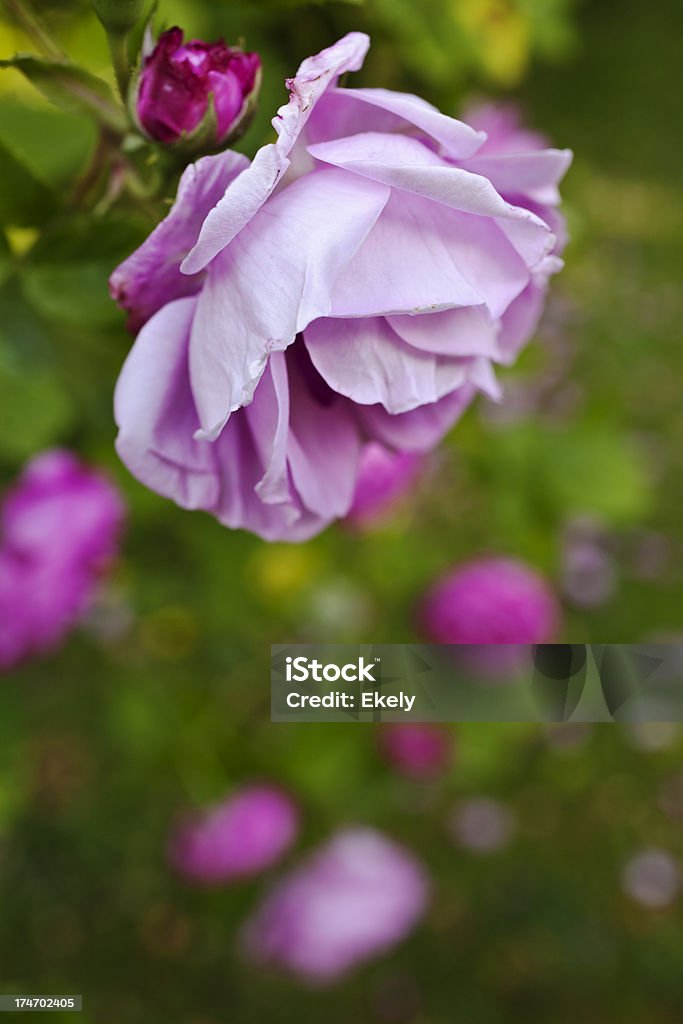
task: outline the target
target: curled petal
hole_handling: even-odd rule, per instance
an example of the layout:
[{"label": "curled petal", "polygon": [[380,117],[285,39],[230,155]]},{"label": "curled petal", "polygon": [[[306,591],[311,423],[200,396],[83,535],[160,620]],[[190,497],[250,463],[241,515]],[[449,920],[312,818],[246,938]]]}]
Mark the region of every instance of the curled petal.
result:
[{"label": "curled petal", "polygon": [[287,348],[311,320],[329,314],[333,283],[355,254],[374,225],[388,198],[387,188],[367,181],[361,185],[339,170],[300,179],[266,206],[212,264],[198,303],[190,347],[190,374],[203,436],[212,439],[217,436],[232,412],[250,401],[270,354]]},{"label": "curled petal", "polygon": [[499,357],[498,326],[484,306],[472,306],[415,316],[392,316],[387,318],[393,330],[406,342],[419,350],[454,357],[485,356],[496,361]]},{"label": "curled petal", "polygon": [[478,131],[461,121],[443,114],[436,108],[417,96],[378,88],[373,89],[333,88],[324,95],[311,120],[309,133],[312,141],[319,142],[365,132],[406,133],[414,134],[416,127],[439,146],[442,153],[453,159],[465,159],[474,155],[486,140],[485,132]]},{"label": "curled petal", "polygon": [[405,412],[425,404],[431,404],[468,380],[468,362],[423,352],[403,342],[385,318],[370,318],[335,320],[326,318],[315,321],[304,333],[305,342],[315,368],[334,391],[361,405],[381,404],[392,414]]},{"label": "curled petal", "polygon": [[321,96],[340,75],[361,68],[369,46],[369,38],[361,33],[350,33],[331,47],[303,62],[295,78],[287,82],[290,93],[289,103],[281,108],[273,122],[279,136],[277,142],[264,146],[257,154],[245,175],[234,188],[230,189],[205,219],[195,245],[183,262],[182,269],[185,274],[194,274],[203,269],[242,229],[258,211],[271,194],[289,166],[291,152]]},{"label": "curled petal", "polygon": [[198,426],[198,419],[189,384],[188,369],[188,342],[197,299],[189,297],[170,303],[154,316],[141,331],[125,363],[117,384],[114,403],[115,417],[119,430],[116,447],[120,457],[134,475],[154,491],[173,499],[181,507],[211,509],[219,498],[215,451],[207,442],[195,440],[193,436]]},{"label": "curled petal", "polygon": [[399,415],[390,415],[382,405],[362,406],[358,408],[358,417],[368,437],[397,450],[416,452],[425,452],[435,446],[454,425],[469,405],[476,392],[475,385],[468,383],[436,402]]},{"label": "curled petal", "polygon": [[393,192],[385,209],[362,246],[335,282],[331,316],[340,318],[366,316],[433,313],[454,308],[486,305],[491,316],[497,318],[524,289],[530,280],[530,268],[497,222],[489,218],[477,217],[446,209],[415,195],[401,195]]}]

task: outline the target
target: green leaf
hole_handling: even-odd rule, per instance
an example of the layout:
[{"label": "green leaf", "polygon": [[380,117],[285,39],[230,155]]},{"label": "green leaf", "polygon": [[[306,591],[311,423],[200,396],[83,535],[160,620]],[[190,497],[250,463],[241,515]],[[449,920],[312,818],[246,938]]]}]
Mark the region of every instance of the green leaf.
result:
[{"label": "green leaf", "polygon": [[60,265],[26,266],[22,268],[21,277],[26,297],[36,311],[50,320],[66,325],[76,325],[87,324],[95,329],[121,322],[120,312],[108,293],[108,279],[113,267],[107,262],[100,261]]},{"label": "green leaf", "polygon": [[84,167],[93,151],[97,136],[97,126],[91,119],[81,114],[69,114],[52,106],[29,106],[9,99],[0,104],[0,141],[31,174],[35,179],[53,189],[59,194],[72,183],[73,179]]},{"label": "green leaf", "polygon": [[23,54],[19,54],[7,60],[0,60],[0,68],[13,68],[22,72],[35,87],[51,102],[62,109],[72,113],[88,114],[99,122],[117,131],[125,131],[126,123],[123,111],[117,102],[112,91],[106,82],[82,68],[71,64]]},{"label": "green leaf", "polygon": [[33,308],[50,323],[71,327],[86,326],[91,330],[123,324],[121,312],[109,295],[108,280],[113,270],[144,238],[148,225],[117,215],[111,215],[101,220],[79,215],[54,224],[50,230],[44,232],[21,267],[20,275],[25,297]]},{"label": "green leaf", "polygon": [[69,398],[51,374],[39,371],[32,373],[19,373],[2,364],[2,355],[0,351],[0,457],[15,461],[22,460],[36,451],[57,441],[73,423],[73,411]]},{"label": "green leaf", "polygon": [[47,186],[38,180],[10,151],[0,140],[0,224],[24,227],[41,224],[56,208],[56,199]]},{"label": "green leaf", "polygon": [[12,254],[8,242],[4,235],[0,232],[0,287],[4,284],[12,272]]},{"label": "green leaf", "polygon": [[53,342],[39,317],[26,305],[16,278],[11,278],[0,291],[0,459],[19,462],[38,450],[61,439],[74,422],[74,408],[70,397],[59,378]]}]

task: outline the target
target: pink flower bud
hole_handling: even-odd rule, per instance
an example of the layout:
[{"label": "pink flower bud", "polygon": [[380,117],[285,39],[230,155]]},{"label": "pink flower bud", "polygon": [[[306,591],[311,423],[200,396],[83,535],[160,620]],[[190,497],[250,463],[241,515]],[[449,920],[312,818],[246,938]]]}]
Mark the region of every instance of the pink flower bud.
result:
[{"label": "pink flower bud", "polygon": [[533,569],[515,560],[491,557],[472,561],[461,566],[434,585],[428,593],[423,606],[423,621],[429,637],[436,643],[451,644],[531,644],[549,642],[555,638],[559,617],[556,600],[548,585]]},{"label": "pink flower bud", "polygon": [[169,860],[176,871],[190,881],[205,884],[220,884],[257,874],[274,864],[294,842],[298,827],[298,813],[292,801],[278,789],[264,785],[252,785],[244,788],[225,801],[202,812],[189,815],[178,824],[171,837],[169,848]]},{"label": "pink flower bud", "polygon": [[471,561],[461,566],[433,585],[424,599],[421,612],[423,630],[432,642],[445,644],[492,645],[484,649],[469,652],[466,660],[470,666],[486,675],[513,672],[524,662],[523,654],[508,645],[552,642],[556,638],[560,622],[560,610],[554,594],[543,578],[528,566],[512,559],[489,557]]},{"label": "pink flower bud", "polygon": [[205,148],[219,145],[236,136],[252,106],[260,83],[260,59],[258,55],[229,47],[222,41],[210,44],[195,40],[183,43],[183,31],[175,26],[162,34],[153,50],[145,59],[139,81],[136,103],[137,115],[142,128],[151,138],[166,144],[174,143],[198,130],[209,114],[209,101],[212,97],[215,122]]},{"label": "pink flower bud", "polygon": [[452,736],[447,730],[438,725],[423,723],[388,724],[380,730],[378,739],[380,748],[386,759],[399,774],[421,779],[438,777],[447,770],[452,760]]}]

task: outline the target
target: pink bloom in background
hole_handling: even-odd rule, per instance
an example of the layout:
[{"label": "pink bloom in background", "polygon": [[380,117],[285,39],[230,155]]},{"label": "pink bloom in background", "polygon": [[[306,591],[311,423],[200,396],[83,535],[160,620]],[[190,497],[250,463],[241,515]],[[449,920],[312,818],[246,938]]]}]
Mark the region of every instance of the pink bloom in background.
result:
[{"label": "pink bloom in background", "polygon": [[372,829],[357,828],[341,831],[275,886],[244,928],[242,937],[246,956],[258,965],[279,967],[312,984],[331,983],[367,959],[380,955],[405,938],[425,912],[428,895],[428,881],[422,866],[407,850]]},{"label": "pink bloom in background", "polygon": [[[561,617],[558,603],[550,587],[536,571],[521,562],[506,558],[486,557],[463,564],[434,584],[422,602],[421,617],[424,630],[430,641],[441,644],[479,644],[494,645],[547,643],[556,639]],[[518,662],[515,651],[502,649],[498,651],[477,652],[477,663],[483,668],[499,669],[514,668]]]},{"label": "pink bloom in background", "polygon": [[175,828],[169,844],[169,859],[176,871],[193,883],[219,884],[254,875],[275,864],[293,844],[298,830],[298,812],[292,800],[277,788],[264,785],[251,785],[243,788],[223,802],[202,812],[186,816]]},{"label": "pink bloom in background", "polygon": [[215,113],[215,144],[224,143],[241,125],[259,85],[261,63],[258,55],[227,46],[221,41],[209,44],[194,39],[184,44],[182,29],[175,27],[163,33],[152,51],[145,59],[139,81],[136,102],[137,115],[142,127],[151,138],[166,144],[172,143],[196,130],[207,115],[210,95]]},{"label": "pink bloom in background", "polygon": [[353,502],[346,519],[351,526],[361,530],[379,526],[387,519],[400,501],[413,486],[424,467],[424,456],[414,452],[393,451],[375,442],[369,442],[362,451]]},{"label": "pink bloom in background", "polygon": [[30,655],[44,653],[58,646],[86,609],[103,571],[116,553],[124,512],[123,503],[115,487],[100,473],[83,465],[74,455],[66,451],[56,450],[39,455],[28,464],[15,486],[6,494],[0,513],[0,668],[9,668]]},{"label": "pink bloom in background", "polygon": [[209,511],[228,527],[244,527],[269,540],[303,541],[348,512],[354,500],[363,450],[369,440],[398,451],[422,452],[431,449],[458,418],[477,391],[498,395],[492,364],[509,362],[534,329],[548,278],[558,270],[557,187],[570,162],[570,152],[550,149],[485,155],[486,134],[443,114],[415,96],[378,89],[340,89],[338,76],[361,68],[370,41],[364,34],[352,33],[304,64],[289,85],[290,99],[274,120],[278,141],[263,147],[252,162],[232,151],[205,158],[185,170],[173,209],[146,241],[111,277],[112,294],[129,313],[129,325],[140,333],[124,367],[116,391],[117,449],[124,463],[143,483],[184,507]]},{"label": "pink bloom in background", "polygon": [[415,723],[389,724],[379,729],[378,740],[380,749],[387,761],[401,774],[419,779],[434,778],[445,773],[451,765],[453,756],[453,736],[448,730],[438,725]]},{"label": "pink bloom in background", "polygon": [[466,121],[478,130],[486,133],[487,138],[477,153],[478,158],[530,153],[545,149],[549,144],[548,139],[538,132],[526,128],[523,123],[521,110],[513,102],[493,103],[488,101],[477,104],[471,104],[465,111]]},{"label": "pink bloom in background", "polygon": [[516,828],[516,822],[512,813],[499,801],[483,797],[479,798],[475,797],[463,801],[453,809],[448,821],[448,828],[452,838],[457,844],[478,854],[487,854],[500,850],[508,844]]}]

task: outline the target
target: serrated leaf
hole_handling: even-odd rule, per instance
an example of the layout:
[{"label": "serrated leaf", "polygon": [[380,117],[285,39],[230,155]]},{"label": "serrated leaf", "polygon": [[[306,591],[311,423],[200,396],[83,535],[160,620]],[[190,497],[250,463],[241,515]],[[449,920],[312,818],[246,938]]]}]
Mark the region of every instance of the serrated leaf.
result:
[{"label": "serrated leaf", "polygon": [[0,61],[0,68],[19,70],[51,102],[67,112],[86,114],[116,131],[124,131],[126,124],[124,114],[108,84],[103,80],[78,66],[25,54],[18,54],[11,58]]}]

